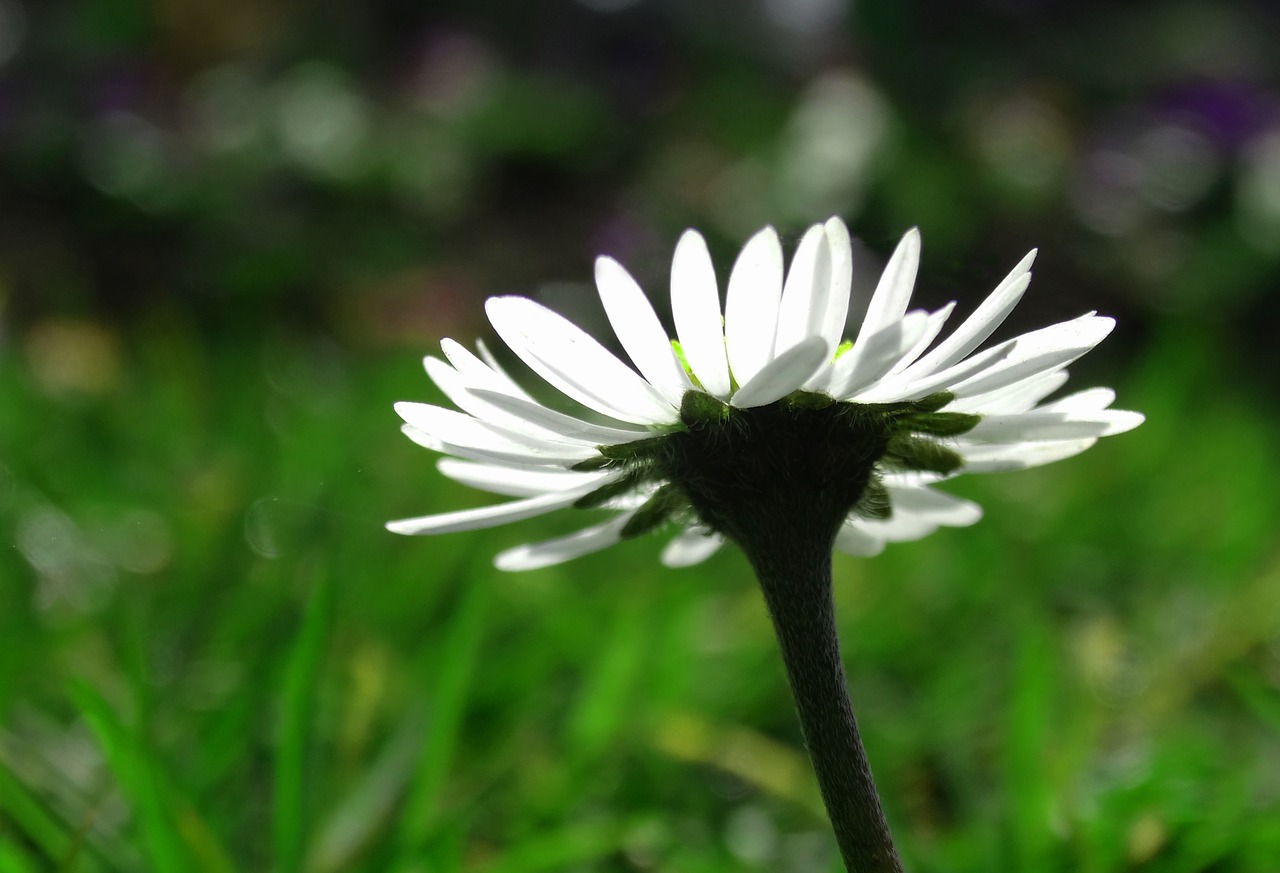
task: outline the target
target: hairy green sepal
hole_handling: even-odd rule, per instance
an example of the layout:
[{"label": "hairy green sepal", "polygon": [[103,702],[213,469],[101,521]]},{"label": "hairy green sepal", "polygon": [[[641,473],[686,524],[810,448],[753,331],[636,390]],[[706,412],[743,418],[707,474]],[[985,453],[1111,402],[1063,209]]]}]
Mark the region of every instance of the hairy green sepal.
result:
[{"label": "hairy green sepal", "polygon": [[624,539],[633,538],[649,532],[666,523],[674,514],[688,507],[688,501],[673,483],[669,483],[659,488],[640,508],[622,528],[621,535]]}]

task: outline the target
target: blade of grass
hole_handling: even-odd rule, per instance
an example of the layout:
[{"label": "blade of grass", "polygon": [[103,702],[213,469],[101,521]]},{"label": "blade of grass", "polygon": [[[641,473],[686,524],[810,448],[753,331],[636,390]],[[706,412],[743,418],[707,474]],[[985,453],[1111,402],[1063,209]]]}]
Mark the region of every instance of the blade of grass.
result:
[{"label": "blade of grass", "polygon": [[363,776],[329,815],[312,842],[306,866],[309,873],[337,873],[355,868],[355,859],[385,831],[422,750],[421,739],[423,720],[420,713],[411,713],[402,719],[401,724]]},{"label": "blade of grass", "polygon": [[0,762],[0,809],[7,818],[5,830],[14,829],[23,835],[49,859],[65,858],[75,840],[55,815],[45,808],[44,804],[5,766]]},{"label": "blade of grass", "polygon": [[401,844],[408,849],[422,847],[431,834],[440,793],[454,756],[470,694],[470,682],[486,625],[485,621],[492,588],[490,575],[476,573],[464,587],[461,602],[452,618],[438,654],[438,666],[431,698],[430,720],[423,739],[422,752],[406,805],[399,836]]},{"label": "blade of grass", "polygon": [[314,698],[332,604],[334,586],[330,580],[322,579],[315,586],[310,596],[299,632],[287,660],[280,703],[279,724],[276,739],[274,811],[272,830],[276,870],[280,873],[295,873],[302,868],[306,831],[306,758],[310,743],[310,728],[314,720]]},{"label": "blade of grass", "polygon": [[773,796],[805,810],[817,821],[825,821],[825,811],[808,762],[803,752],[749,728],[736,725],[717,725],[692,712],[671,712],[656,721],[651,737],[653,747],[671,758],[716,767]]},{"label": "blade of grass", "polygon": [[561,871],[619,851],[625,846],[627,829],[617,822],[602,821],[571,825],[550,833],[542,833],[513,846],[495,863],[486,869],[486,873],[541,873],[545,871]]},{"label": "blade of grass", "polygon": [[602,651],[589,667],[573,711],[568,720],[570,747],[580,763],[589,763],[600,755],[630,719],[635,719],[635,701],[632,694],[643,666],[646,649],[648,620],[647,611],[634,602],[624,602],[623,608],[619,609],[612,627],[601,639]]},{"label": "blade of grass", "polygon": [[1052,794],[1050,782],[1052,767],[1047,759],[1053,746],[1049,728],[1053,722],[1052,701],[1055,680],[1054,657],[1048,631],[1034,616],[1024,623],[1016,659],[1015,683],[1009,705],[1004,760],[1006,797],[1014,856],[1013,868],[1020,870],[1047,870],[1053,845],[1050,827]]},{"label": "blade of grass", "polygon": [[0,873],[36,873],[40,869],[18,846],[5,841],[2,834],[0,834]]},{"label": "blade of grass", "polygon": [[174,805],[162,786],[161,780],[145,750],[146,746],[130,731],[103,697],[88,684],[81,682],[72,685],[72,696],[80,713],[97,739],[111,771],[125,796],[130,802],[152,869],[160,873],[182,873],[196,868],[187,852],[175,818],[170,813]]},{"label": "blade of grass", "polygon": [[1276,734],[1280,736],[1280,696],[1276,691],[1275,686],[1250,670],[1238,666],[1224,674],[1224,680],[1259,721],[1269,726]]},{"label": "blade of grass", "polygon": [[[79,788],[63,785],[62,801],[69,809],[51,806],[46,800],[52,793],[43,793],[0,760],[0,833],[7,829],[22,836],[24,845],[34,848],[59,873],[136,867],[140,863],[138,855],[119,833],[95,831],[94,824],[102,807],[105,795],[114,795],[113,789],[100,790],[90,797],[83,796]],[[0,759],[7,754],[13,760],[22,752],[0,749]],[[55,763],[45,779],[59,779]],[[47,783],[43,787],[49,792],[53,786]],[[35,755],[34,751],[28,750],[24,754]]]}]

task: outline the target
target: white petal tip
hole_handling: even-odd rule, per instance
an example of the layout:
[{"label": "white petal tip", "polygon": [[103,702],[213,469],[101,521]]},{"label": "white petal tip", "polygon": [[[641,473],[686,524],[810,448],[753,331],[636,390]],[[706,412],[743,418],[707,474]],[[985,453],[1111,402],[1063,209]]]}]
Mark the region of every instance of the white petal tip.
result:
[{"label": "white petal tip", "polygon": [[749,245],[754,242],[758,244],[761,242],[766,241],[781,248],[781,240],[778,231],[771,225],[766,225],[754,234],[748,241],[746,245]]},{"label": "white petal tip", "polygon": [[1015,266],[1006,279],[1006,281],[1030,272],[1038,253],[1038,248],[1031,248]]},{"label": "white petal tip", "polygon": [[846,225],[840,217],[834,216],[826,221],[824,225],[826,235],[829,243],[843,254],[847,252],[851,244],[850,235]]},{"label": "white petal tip", "polygon": [[1108,417],[1109,426],[1105,435],[1110,436],[1127,432],[1136,428],[1145,422],[1145,415],[1137,412],[1124,410],[1113,410]]},{"label": "white petal tip", "polygon": [[918,264],[922,243],[921,233],[917,227],[912,227],[905,232],[894,252],[895,258],[903,258],[906,265]]},{"label": "white petal tip", "polygon": [[594,265],[594,269],[595,275],[598,281],[603,277],[607,277],[626,272],[620,263],[610,256],[602,255],[596,258]]},{"label": "white petal tip", "polygon": [[1111,334],[1116,325],[1115,319],[1108,316],[1099,316],[1093,313],[1081,318],[1081,340],[1085,343],[1095,346]]},{"label": "white petal tip", "polygon": [[703,534],[692,531],[685,531],[669,542],[662,552],[660,558],[663,565],[672,568],[683,568],[701,563],[717,551],[723,543],[723,538],[714,534]]},{"label": "white petal tip", "polygon": [[485,310],[491,322],[505,317],[525,307],[538,304],[528,298],[517,295],[502,295],[488,298],[485,302]]},{"label": "white petal tip", "polygon": [[682,233],[677,243],[677,250],[684,247],[696,245],[706,246],[705,239],[699,231],[690,227]]},{"label": "white petal tip", "polygon": [[531,569],[536,569],[539,565],[529,560],[527,546],[522,546],[498,554],[494,559],[493,564],[496,569],[505,572],[518,572]]}]

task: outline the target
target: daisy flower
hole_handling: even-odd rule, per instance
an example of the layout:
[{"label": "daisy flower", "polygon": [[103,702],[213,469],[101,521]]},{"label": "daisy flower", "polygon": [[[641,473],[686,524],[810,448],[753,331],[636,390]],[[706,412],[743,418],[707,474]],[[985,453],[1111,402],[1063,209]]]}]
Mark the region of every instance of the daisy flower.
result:
[{"label": "daisy flower", "polygon": [[1046,401],[1067,380],[1066,367],[1109,335],[1114,321],[1091,313],[981,349],[1028,288],[1034,252],[1027,255],[961,325],[939,341],[954,303],[933,312],[908,309],[919,262],[920,235],[909,230],[887,263],[851,341],[844,338],[850,305],[851,245],[845,224],[835,217],[806,231],[787,270],[777,232],[767,227],[746,242],[729,275],[723,312],[713,264],[701,235],[686,231],[672,257],[671,290],[676,339],[670,338],[639,285],[615,260],[599,258],[595,284],[629,366],[568,320],[532,300],[512,296],[489,299],[486,309],[495,331],[523,362],[557,391],[594,413],[589,420],[542,404],[510,378],[481,344],[476,355],[449,339],[442,342],[444,358],[426,357],[426,370],[457,410],[408,401],[396,405],[410,439],[446,455],[439,469],[458,482],[517,499],[501,504],[390,522],[395,533],[426,534],[488,527],[570,507],[607,511],[610,517],[575,533],[500,553],[496,565],[512,571],[554,564],[669,525],[680,528],[662,552],[667,565],[696,564],[730,539],[743,550],[755,571],[773,624],[806,744],[844,862],[850,873],[902,873],[851,708],[835,627],[831,577],[833,547],[857,555],[874,555],[888,542],[917,539],[942,526],[972,525],[980,516],[979,506],[934,487],[954,475],[1026,468],[1068,457],[1142,422],[1138,413],[1112,410],[1113,391],[1098,387]]},{"label": "daisy flower", "polygon": [[667,566],[697,564],[731,538],[751,554],[750,539],[783,516],[803,519],[830,534],[829,546],[854,555],[875,555],[888,543],[918,539],[943,526],[969,526],[981,517],[981,507],[934,487],[954,475],[1021,469],[1063,459],[1142,422],[1140,413],[1110,409],[1115,392],[1099,387],[1045,400],[1067,381],[1066,367],[1109,335],[1114,320],[1092,312],[979,350],[1019,301],[1030,281],[1034,250],[1021,260],[977,309],[939,342],[955,303],[932,312],[909,308],[920,255],[920,234],[908,231],[888,261],[858,326],[846,338],[852,270],[850,237],[841,219],[833,218],[805,232],[787,269],[777,231],[767,226],[746,243],[729,273],[723,311],[717,277],[704,239],[693,229],[681,236],[672,259],[670,290],[676,338],[671,339],[638,283],[611,257],[597,259],[594,278],[606,313],[630,366],[565,317],[528,298],[502,295],[485,304],[492,327],[515,355],[557,392],[590,412],[574,416],[539,401],[508,376],[481,342],[474,352],[446,338],[442,357],[425,357],[426,371],[457,410],[412,401],[395,404],[409,439],[445,455],[439,471],[460,483],[515,499],[510,502],[389,522],[388,529],[401,534],[434,534],[490,527],[572,507],[609,511],[610,517],[574,533],[502,552],[495,561],[502,570],[532,569],[565,561],[664,526],[679,527],[661,554]]}]

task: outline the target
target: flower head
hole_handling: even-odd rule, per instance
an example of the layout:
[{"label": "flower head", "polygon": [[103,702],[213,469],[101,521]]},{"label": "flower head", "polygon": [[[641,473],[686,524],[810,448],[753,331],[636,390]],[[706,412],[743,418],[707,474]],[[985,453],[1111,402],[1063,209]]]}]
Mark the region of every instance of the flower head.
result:
[{"label": "flower head", "polygon": [[1045,402],[1067,379],[1066,367],[1107,337],[1115,322],[1093,312],[977,351],[1015,306],[1028,286],[1034,251],[1021,260],[969,318],[938,342],[954,303],[935,311],[908,310],[919,260],[920,234],[909,230],[888,262],[851,340],[844,340],[852,278],[851,241],[842,221],[835,217],[806,231],[787,270],[777,232],[767,227],[747,241],[730,272],[723,314],[716,277],[705,241],[692,229],[679,240],[671,267],[671,301],[677,340],[671,340],[637,282],[610,257],[597,259],[595,279],[608,319],[634,370],[566,318],[525,297],[492,297],[485,307],[495,331],[522,361],[553,388],[594,413],[589,421],[540,404],[505,373],[482,343],[475,354],[448,338],[442,342],[444,358],[426,357],[426,371],[458,410],[411,402],[396,404],[409,438],[447,456],[438,463],[445,476],[486,491],[517,498],[497,505],[394,521],[386,527],[403,534],[441,533],[494,526],[570,507],[610,511],[611,516],[574,534],[501,552],[496,566],[514,571],[555,564],[671,523],[680,528],[661,555],[669,566],[703,561],[729,537],[747,548],[780,518],[818,527],[837,549],[856,555],[875,555],[886,543],[921,538],[941,526],[963,526],[979,520],[980,507],[932,487],[952,475],[1026,468],[1069,457],[1144,420],[1139,413],[1109,409],[1115,392],[1097,387]]}]

